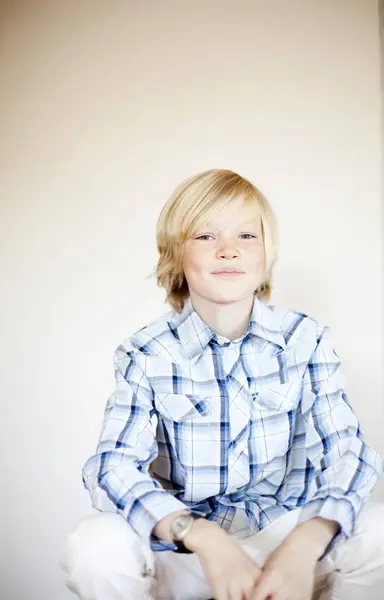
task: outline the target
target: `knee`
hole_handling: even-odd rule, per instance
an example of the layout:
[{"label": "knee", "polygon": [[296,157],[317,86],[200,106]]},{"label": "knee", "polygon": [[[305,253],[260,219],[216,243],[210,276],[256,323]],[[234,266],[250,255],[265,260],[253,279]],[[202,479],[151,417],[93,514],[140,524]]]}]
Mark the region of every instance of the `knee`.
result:
[{"label": "knee", "polygon": [[384,564],[384,503],[374,502],[370,502],[362,509],[357,518],[354,534],[346,542],[340,550],[340,570],[346,572],[352,571],[368,565]]},{"label": "knee", "polygon": [[140,560],[142,542],[124,519],[118,514],[104,512],[84,518],[70,534],[67,539],[62,558],[61,564],[68,577],[67,583],[70,588],[78,577],[88,576],[94,578],[107,578],[118,569],[120,564],[124,563],[129,569],[131,573],[139,574],[141,569]]},{"label": "knee", "polygon": [[364,554],[371,554],[376,556],[384,553],[384,503],[378,502],[369,502],[362,510],[357,519],[355,535],[360,538],[363,546],[361,549]]}]

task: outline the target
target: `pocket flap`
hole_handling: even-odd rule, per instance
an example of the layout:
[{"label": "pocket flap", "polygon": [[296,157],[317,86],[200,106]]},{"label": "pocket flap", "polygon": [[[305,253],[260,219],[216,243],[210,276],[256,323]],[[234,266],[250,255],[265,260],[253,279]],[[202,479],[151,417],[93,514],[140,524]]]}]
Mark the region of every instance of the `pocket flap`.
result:
[{"label": "pocket flap", "polygon": [[197,417],[205,416],[210,413],[210,406],[204,397],[188,394],[161,393],[157,395],[158,401],[163,410],[161,412],[166,414],[170,419],[176,422],[179,422],[185,419],[193,419]]},{"label": "pocket flap", "polygon": [[294,381],[287,383],[272,384],[261,388],[258,392],[252,394],[254,403],[260,409],[264,410],[287,411],[296,408],[300,399],[301,381]]}]

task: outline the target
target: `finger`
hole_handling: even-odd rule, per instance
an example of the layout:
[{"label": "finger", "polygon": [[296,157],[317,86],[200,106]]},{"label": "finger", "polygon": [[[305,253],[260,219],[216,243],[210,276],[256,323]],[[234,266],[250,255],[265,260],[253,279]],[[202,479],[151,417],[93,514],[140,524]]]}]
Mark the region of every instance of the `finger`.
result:
[{"label": "finger", "polygon": [[254,588],[254,583],[252,578],[247,577],[240,580],[242,581],[235,581],[231,582],[231,586],[229,588],[229,594],[230,600],[250,600],[252,591]]},{"label": "finger", "polygon": [[217,585],[213,591],[214,592],[213,597],[217,600],[230,600],[230,597],[227,590],[226,586],[221,585]]},{"label": "finger", "polygon": [[248,582],[245,582],[244,587],[244,594],[245,600],[253,600],[256,587],[259,581],[262,574],[261,572],[256,572],[258,573],[252,573],[252,575]]},{"label": "finger", "polygon": [[231,581],[228,586],[228,596],[230,600],[243,600],[243,595],[241,587],[236,581]]},{"label": "finger", "polygon": [[252,600],[275,600],[274,595],[274,587],[272,586],[272,582],[270,578],[267,574],[263,574],[256,585],[252,596]]},{"label": "finger", "polygon": [[243,600],[252,600],[255,588],[256,582],[257,584],[258,577],[256,578],[251,576],[247,579],[249,580],[243,582]]}]

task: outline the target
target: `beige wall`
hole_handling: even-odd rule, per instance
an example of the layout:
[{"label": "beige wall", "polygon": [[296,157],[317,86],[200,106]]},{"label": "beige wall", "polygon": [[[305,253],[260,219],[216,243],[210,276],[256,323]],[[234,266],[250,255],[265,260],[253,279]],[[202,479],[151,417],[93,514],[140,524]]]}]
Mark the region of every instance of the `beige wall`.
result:
[{"label": "beige wall", "polygon": [[1,4],[0,85],[0,190],[0,255],[3,289],[1,297],[1,379],[3,471],[2,499],[2,599],[59,600],[70,598],[57,565],[59,549],[76,520],[90,511],[90,502],[81,482],[81,465],[96,446],[105,401],[113,386],[112,356],[115,346],[125,337],[169,308],[153,280],[144,280],[156,263],[155,226],[158,213],[175,185],[187,175],[215,166],[233,168],[251,179],[266,193],[280,218],[281,244],[274,301],[308,312],[331,326],[347,379],[349,394],[371,443],[383,453],[381,189],[380,64],[377,6],[376,0],[260,0],[172,2],[96,1],[14,1]]}]

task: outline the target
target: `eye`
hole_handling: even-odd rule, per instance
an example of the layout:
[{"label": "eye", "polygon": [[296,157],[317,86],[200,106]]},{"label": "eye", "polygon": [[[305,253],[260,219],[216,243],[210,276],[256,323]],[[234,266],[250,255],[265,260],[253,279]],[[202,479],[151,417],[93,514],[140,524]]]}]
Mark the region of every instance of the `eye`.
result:
[{"label": "eye", "polygon": [[241,236],[250,236],[251,238],[255,238],[257,237],[252,234],[248,234],[248,233],[246,234],[241,234]]},{"label": "eye", "polygon": [[[214,237],[210,234],[204,234],[194,238],[197,240],[202,240],[205,238]],[[252,234],[246,233],[245,234],[241,234],[240,237],[246,236],[250,236],[249,237],[245,239],[255,239],[258,237]]]}]

